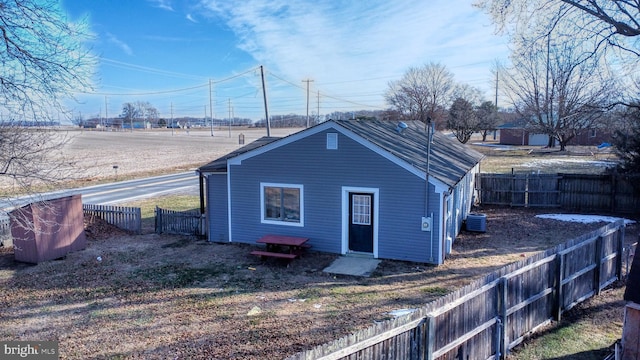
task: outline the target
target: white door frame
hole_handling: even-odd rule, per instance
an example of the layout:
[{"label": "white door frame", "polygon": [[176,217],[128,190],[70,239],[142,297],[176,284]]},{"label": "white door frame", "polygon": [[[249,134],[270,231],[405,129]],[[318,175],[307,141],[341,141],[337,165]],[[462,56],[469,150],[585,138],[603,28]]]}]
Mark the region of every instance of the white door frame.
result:
[{"label": "white door frame", "polygon": [[379,188],[352,187],[344,186],[342,188],[342,247],[341,252],[343,255],[349,253],[349,193],[355,192],[358,193],[362,193],[373,194],[374,199],[373,206],[373,254],[374,258],[378,258],[378,235],[379,213]]}]

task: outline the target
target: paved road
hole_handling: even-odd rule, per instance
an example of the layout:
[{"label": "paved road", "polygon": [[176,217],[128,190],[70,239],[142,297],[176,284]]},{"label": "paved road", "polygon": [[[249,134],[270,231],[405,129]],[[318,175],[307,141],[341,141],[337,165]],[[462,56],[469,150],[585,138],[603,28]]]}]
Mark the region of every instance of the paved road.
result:
[{"label": "paved road", "polygon": [[140,179],[118,183],[114,183],[79,189],[83,199],[83,203],[92,204],[115,204],[172,193],[186,193],[195,195],[199,194],[199,186],[198,177],[195,172],[190,172],[164,176]]},{"label": "paved road", "polygon": [[196,195],[199,194],[199,186],[198,177],[195,172],[182,173],[106,184],[74,189],[53,192],[32,197],[23,197],[6,200],[0,200],[0,209],[5,209],[30,203],[34,200],[48,199],[78,194],[82,194],[83,203],[88,204],[102,204],[106,205],[115,204],[172,193],[184,193]]}]

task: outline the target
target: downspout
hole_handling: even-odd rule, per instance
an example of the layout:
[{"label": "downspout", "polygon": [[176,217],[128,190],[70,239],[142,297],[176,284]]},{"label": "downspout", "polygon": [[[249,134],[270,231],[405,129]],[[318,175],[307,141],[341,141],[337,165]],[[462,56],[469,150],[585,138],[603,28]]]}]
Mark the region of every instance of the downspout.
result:
[{"label": "downspout", "polygon": [[[197,171],[199,175],[199,184],[200,206],[200,235],[202,236],[209,235],[208,226],[208,219],[206,215],[204,183],[204,176],[201,171]],[[207,239],[210,241],[210,238]]]},{"label": "downspout", "polygon": [[204,190],[204,177],[202,173],[203,172],[198,171],[199,177],[199,185],[200,205],[200,213],[201,215],[205,214],[205,209]]},{"label": "downspout", "polygon": [[432,136],[432,127],[431,118],[427,116],[427,148],[426,161],[425,184],[425,203],[423,223],[424,224],[426,218],[430,222],[429,225],[428,230],[430,234],[429,258],[432,263],[433,261],[433,216],[429,214],[429,202],[430,198],[429,193],[429,183],[430,163],[430,159]]}]

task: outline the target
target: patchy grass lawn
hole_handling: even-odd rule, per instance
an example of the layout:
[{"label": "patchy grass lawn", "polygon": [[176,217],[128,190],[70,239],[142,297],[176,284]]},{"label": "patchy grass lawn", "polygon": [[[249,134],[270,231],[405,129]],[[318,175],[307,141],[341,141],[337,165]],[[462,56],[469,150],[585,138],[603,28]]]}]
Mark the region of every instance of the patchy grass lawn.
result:
[{"label": "patchy grass lawn", "polygon": [[[237,244],[217,244],[182,236],[163,236],[152,234],[134,236],[115,231],[91,238],[87,249],[70,254],[64,259],[33,265],[16,263],[10,249],[2,249],[0,255],[0,340],[59,340],[61,359],[277,359],[335,339],[390,317],[391,310],[417,307],[466,284],[480,275],[603,225],[569,223],[533,217],[539,211],[523,209],[486,208],[488,232],[483,234],[463,233],[457,240],[450,258],[443,266],[435,267],[414,263],[384,260],[370,278],[335,276],[322,272],[337,256],[311,252],[287,266],[279,261],[264,260],[248,255],[254,246]],[[637,228],[627,228],[627,235],[637,234]]]},{"label": "patchy grass lawn", "polygon": [[578,305],[563,315],[563,319],[558,323],[554,324],[517,347],[508,358],[515,360],[532,360],[553,359],[576,360],[600,360],[612,352],[614,343],[621,338],[623,323],[625,302],[623,298],[625,288],[624,283],[618,282],[605,290],[598,296],[590,299]]},{"label": "patchy grass lawn", "polygon": [[483,143],[474,141],[471,147],[485,155],[481,163],[481,171],[491,173],[531,172],[550,173],[558,173],[601,174],[609,168],[615,166],[617,157],[609,150],[599,150],[594,146],[568,146],[566,151],[560,152],[559,148],[547,149],[536,146],[500,146],[496,141]]}]

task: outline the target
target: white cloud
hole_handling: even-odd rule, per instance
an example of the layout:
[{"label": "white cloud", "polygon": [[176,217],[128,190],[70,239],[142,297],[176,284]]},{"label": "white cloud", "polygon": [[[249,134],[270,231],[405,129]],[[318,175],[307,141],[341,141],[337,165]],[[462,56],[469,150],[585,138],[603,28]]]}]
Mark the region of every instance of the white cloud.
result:
[{"label": "white cloud", "polygon": [[[443,63],[455,74],[458,81],[489,89],[491,63],[497,58],[506,56],[505,41],[493,35],[488,19],[466,1],[451,1],[441,0],[425,2],[406,0],[392,1],[384,0],[341,2],[314,2],[303,0],[251,0],[243,2],[219,2],[212,0],[206,7],[226,20],[227,24],[241,39],[238,46],[272,71],[290,79],[313,78],[316,86],[339,92],[362,92],[364,87],[383,93],[388,81],[399,78],[411,66],[419,66],[433,61]],[[333,90],[331,83],[340,85]]]},{"label": "white cloud", "polygon": [[187,14],[186,17],[186,19],[194,23],[198,23],[198,21],[194,19],[194,18],[191,14]]},{"label": "white cloud", "polygon": [[174,11],[173,6],[172,8],[171,1],[169,0],[149,0],[153,5],[153,6],[169,11]]},{"label": "white cloud", "polygon": [[107,38],[108,42],[109,42],[115,45],[122,50],[125,54],[129,55],[133,55],[133,52],[129,45],[124,42],[120,40],[114,35],[110,33],[106,33]]}]

